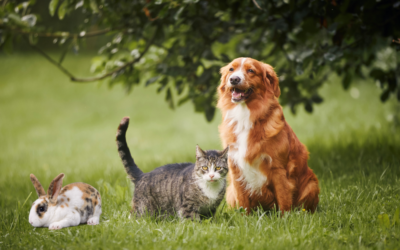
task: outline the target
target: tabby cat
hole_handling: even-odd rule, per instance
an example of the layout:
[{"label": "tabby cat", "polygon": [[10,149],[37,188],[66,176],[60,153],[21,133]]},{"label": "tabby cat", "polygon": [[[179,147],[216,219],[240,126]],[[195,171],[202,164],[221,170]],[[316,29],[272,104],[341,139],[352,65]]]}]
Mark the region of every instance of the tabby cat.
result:
[{"label": "tabby cat", "polygon": [[155,216],[177,215],[182,218],[199,220],[203,218],[211,217],[224,197],[226,185],[226,176],[228,172],[227,156],[229,147],[222,151],[210,150],[204,151],[199,147],[196,148],[196,163],[178,163],[166,165],[158,168],[148,173],[143,173],[138,167],[131,156],[125,137],[129,122],[129,118],[125,116],[122,120],[118,128],[116,139],[119,153],[126,171],[129,177],[135,185],[135,189],[132,204],[133,211],[139,216],[147,214]]}]

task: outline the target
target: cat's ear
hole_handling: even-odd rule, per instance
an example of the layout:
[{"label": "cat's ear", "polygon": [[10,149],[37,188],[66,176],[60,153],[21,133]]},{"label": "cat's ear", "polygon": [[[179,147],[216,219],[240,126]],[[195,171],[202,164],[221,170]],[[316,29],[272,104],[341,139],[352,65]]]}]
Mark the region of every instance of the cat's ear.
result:
[{"label": "cat's ear", "polygon": [[196,146],[196,158],[202,158],[206,156],[206,154],[197,144]]},{"label": "cat's ear", "polygon": [[227,158],[229,150],[229,144],[224,150],[220,151],[219,152],[220,157],[223,158]]}]

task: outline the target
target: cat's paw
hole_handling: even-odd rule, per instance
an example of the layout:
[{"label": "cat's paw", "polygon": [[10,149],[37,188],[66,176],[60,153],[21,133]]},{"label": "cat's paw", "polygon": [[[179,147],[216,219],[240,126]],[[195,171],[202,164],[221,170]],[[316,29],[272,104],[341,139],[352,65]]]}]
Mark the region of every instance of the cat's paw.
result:
[{"label": "cat's paw", "polygon": [[63,228],[61,224],[62,223],[57,222],[53,222],[55,223],[50,224],[49,229],[52,230],[57,230]]},{"label": "cat's paw", "polygon": [[97,217],[94,217],[90,218],[87,222],[88,225],[95,225],[99,224],[99,218]]}]

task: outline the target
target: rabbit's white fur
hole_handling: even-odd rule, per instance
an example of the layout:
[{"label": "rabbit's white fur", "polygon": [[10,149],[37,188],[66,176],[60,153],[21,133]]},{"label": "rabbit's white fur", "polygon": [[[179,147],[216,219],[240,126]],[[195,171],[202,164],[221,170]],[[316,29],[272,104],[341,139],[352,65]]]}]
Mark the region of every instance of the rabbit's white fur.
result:
[{"label": "rabbit's white fur", "polygon": [[[33,227],[49,227],[49,229],[60,229],[65,227],[76,226],[82,223],[93,225],[99,224],[99,220],[101,213],[101,199],[100,195],[96,189],[89,185],[84,183],[76,183],[70,184],[61,189],[63,175],[59,177],[59,190],[53,190],[52,186],[50,186],[47,196],[43,196],[43,190],[40,190],[41,186],[34,175],[31,175],[31,179],[36,189],[39,196],[39,199],[34,202],[31,208],[29,216],[29,221]],[[39,212],[39,207],[45,207],[45,212]],[[57,180],[53,186],[57,187]],[[54,193],[53,197],[50,193]]]}]

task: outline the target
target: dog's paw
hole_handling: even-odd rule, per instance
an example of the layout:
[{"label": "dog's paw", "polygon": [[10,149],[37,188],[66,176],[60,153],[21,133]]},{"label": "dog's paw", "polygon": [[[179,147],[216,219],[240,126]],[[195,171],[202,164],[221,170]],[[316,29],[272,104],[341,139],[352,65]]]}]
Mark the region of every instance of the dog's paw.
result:
[{"label": "dog's paw", "polygon": [[55,222],[55,223],[50,224],[49,229],[52,230],[57,230],[63,228],[61,224],[59,222]]},{"label": "dog's paw", "polygon": [[97,217],[94,217],[90,218],[87,222],[88,225],[95,225],[99,224],[99,218]]}]

